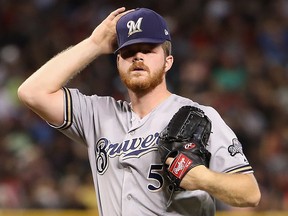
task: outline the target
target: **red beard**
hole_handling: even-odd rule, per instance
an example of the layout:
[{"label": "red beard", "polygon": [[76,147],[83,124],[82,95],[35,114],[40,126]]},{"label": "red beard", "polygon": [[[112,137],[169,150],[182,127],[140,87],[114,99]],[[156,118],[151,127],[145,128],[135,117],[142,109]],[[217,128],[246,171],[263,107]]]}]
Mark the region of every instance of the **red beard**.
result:
[{"label": "red beard", "polygon": [[[162,83],[165,72],[164,67],[164,65],[159,69],[151,73],[151,72],[148,66],[146,66],[143,62],[139,61],[132,63],[127,72],[124,72],[119,70],[121,80],[126,86],[129,89],[136,93],[146,93],[152,90],[161,83]],[[136,71],[139,70],[139,75],[137,74],[132,74],[132,71]]]}]

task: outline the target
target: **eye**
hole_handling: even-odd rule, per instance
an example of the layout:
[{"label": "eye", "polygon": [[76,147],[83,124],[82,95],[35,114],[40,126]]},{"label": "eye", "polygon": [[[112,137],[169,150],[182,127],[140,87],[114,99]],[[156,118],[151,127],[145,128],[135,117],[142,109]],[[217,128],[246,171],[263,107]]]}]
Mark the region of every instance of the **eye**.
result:
[{"label": "eye", "polygon": [[152,52],[152,49],[146,48],[148,49],[145,49],[141,50],[142,53],[147,54]]},{"label": "eye", "polygon": [[136,52],[132,50],[126,49],[127,50],[123,49],[125,50],[120,51],[120,54],[123,59],[126,59],[131,57],[135,55]]}]

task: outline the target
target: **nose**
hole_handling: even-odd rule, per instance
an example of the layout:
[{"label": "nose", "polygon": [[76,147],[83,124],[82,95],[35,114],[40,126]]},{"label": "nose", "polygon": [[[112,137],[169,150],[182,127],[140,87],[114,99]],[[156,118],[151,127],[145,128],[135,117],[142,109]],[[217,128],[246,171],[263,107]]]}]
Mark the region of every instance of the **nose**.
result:
[{"label": "nose", "polygon": [[143,61],[142,62],[144,61],[143,54],[141,51],[136,51],[134,54],[133,58],[133,62]]},{"label": "nose", "polygon": [[137,56],[136,56],[133,58],[133,62],[143,61],[142,62],[145,60],[141,57]]}]

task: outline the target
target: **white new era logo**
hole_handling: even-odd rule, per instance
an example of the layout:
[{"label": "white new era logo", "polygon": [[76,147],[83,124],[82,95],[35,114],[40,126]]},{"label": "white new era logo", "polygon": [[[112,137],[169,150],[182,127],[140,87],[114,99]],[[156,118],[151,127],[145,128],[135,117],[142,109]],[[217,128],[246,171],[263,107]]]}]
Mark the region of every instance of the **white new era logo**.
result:
[{"label": "white new era logo", "polygon": [[169,34],[168,30],[165,29],[164,31],[165,35],[169,35]]},{"label": "white new era logo", "polygon": [[138,32],[142,32],[141,25],[143,17],[141,17],[137,20],[136,24],[133,20],[131,20],[127,22],[127,26],[129,30],[128,33],[128,37],[133,34]]}]

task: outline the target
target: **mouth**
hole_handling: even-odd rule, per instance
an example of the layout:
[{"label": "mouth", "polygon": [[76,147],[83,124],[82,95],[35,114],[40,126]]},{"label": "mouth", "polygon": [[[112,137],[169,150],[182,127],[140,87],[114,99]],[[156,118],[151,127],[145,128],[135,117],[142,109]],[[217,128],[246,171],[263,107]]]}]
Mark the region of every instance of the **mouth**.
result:
[{"label": "mouth", "polygon": [[144,67],[139,66],[135,66],[131,68],[131,71],[141,71],[145,70]]},{"label": "mouth", "polygon": [[139,72],[146,71],[142,68],[135,68],[131,70],[131,72],[135,71],[133,72]]},{"label": "mouth", "polygon": [[140,72],[144,72],[147,70],[143,67],[136,66],[138,67],[132,67],[130,70],[130,72],[137,72],[135,73]]},{"label": "mouth", "polygon": [[132,64],[130,68],[129,67],[129,71],[133,73],[138,74],[145,72],[149,73],[149,68],[141,62],[140,63],[136,63]]}]

